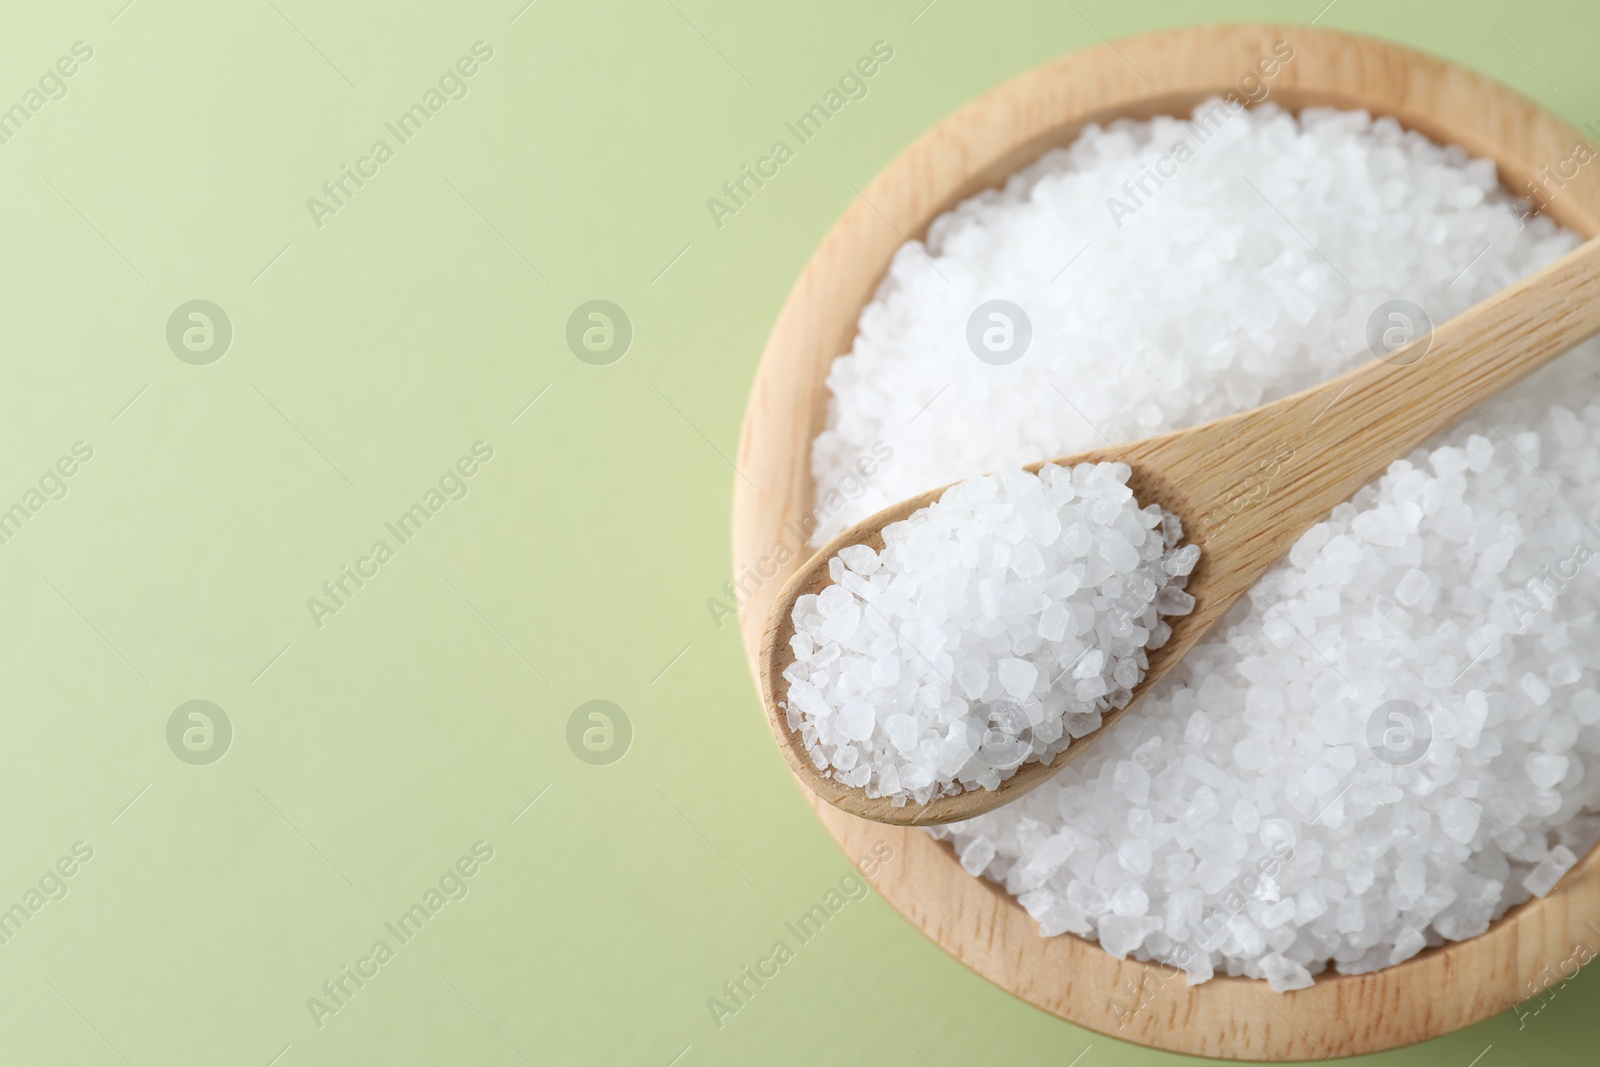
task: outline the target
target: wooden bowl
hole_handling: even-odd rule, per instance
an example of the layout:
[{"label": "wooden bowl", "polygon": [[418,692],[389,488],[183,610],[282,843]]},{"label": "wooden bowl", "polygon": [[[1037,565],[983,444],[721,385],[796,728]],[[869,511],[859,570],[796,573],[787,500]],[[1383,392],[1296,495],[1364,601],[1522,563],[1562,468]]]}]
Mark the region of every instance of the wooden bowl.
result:
[{"label": "wooden bowl", "polygon": [[[921,237],[934,217],[1074,138],[1087,123],[1185,113],[1209,95],[1230,93],[1278,41],[1288,41],[1296,55],[1270,80],[1270,100],[1292,110],[1321,105],[1368,110],[1499,164],[1502,183],[1520,194],[1543,166],[1565,161],[1582,138],[1576,131],[1506,87],[1445,61],[1382,41],[1300,26],[1242,25],[1169,30],[1059,58],[1009,81],[946,118],[889,164],[844,213],[812,256],[779,315],[757,371],[742,432],[733,504],[734,574],[760,576],[739,620],[753,673],[773,596],[809,551],[793,531],[811,507],[810,445],[826,413],[825,376],[833,358],[850,350],[858,318],[905,235]],[[868,856],[883,842],[894,850],[873,881],[884,898],[954,957],[1019,998],[1078,1025],[1149,1046],[1201,1056],[1280,1061],[1369,1054],[1445,1034],[1505,1010],[1551,983],[1576,946],[1600,939],[1600,849],[1583,859],[1548,896],[1516,907],[1479,937],[1429,950],[1398,966],[1360,976],[1323,975],[1308,989],[1280,995],[1251,979],[1220,977],[1191,989],[1161,965],[1119,960],[1077,936],[1040,937],[1036,923],[1000,887],[965,874],[950,848],[919,831],[860,820],[806,792],[819,818],[850,857]],[[1566,183],[1544,212],[1587,237],[1600,232],[1600,168],[1590,166]],[[780,545],[796,556],[775,567]]]}]

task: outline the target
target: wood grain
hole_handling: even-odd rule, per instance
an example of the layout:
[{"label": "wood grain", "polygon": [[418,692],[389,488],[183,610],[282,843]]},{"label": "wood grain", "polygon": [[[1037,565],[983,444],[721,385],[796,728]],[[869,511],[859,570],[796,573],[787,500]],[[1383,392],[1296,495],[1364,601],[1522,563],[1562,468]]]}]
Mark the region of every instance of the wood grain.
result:
[{"label": "wood grain", "polygon": [[[1070,142],[1088,122],[1184,112],[1209,95],[1228,92],[1277,41],[1288,41],[1296,53],[1271,82],[1271,101],[1293,109],[1325,105],[1369,110],[1498,163],[1503,183],[1517,192],[1544,167],[1568,158],[1581,135],[1542,109],[1499,84],[1433,57],[1380,41],[1305,27],[1249,25],[1172,30],[1072,54],[1023,74],[954,113],[905,150],[855,200],[815,251],[778,317],[753,383],[737,463],[751,480],[734,479],[734,573],[761,578],[740,611],[741,630],[753,675],[758,677],[762,636],[774,597],[803,560],[777,563],[812,509],[810,442],[825,420],[825,377],[832,359],[850,348],[857,320],[903,237],[922,235],[935,216],[972,194],[996,184],[1050,147]],[[884,841],[897,856],[874,879],[886,900],[959,961],[1042,1010],[1121,1039],[1188,1054],[1275,1062],[1374,1053],[1451,1032],[1521,1002],[1580,944],[1600,949],[1600,853],[1590,853],[1547,897],[1515,908],[1480,937],[1425,952],[1396,967],[1361,976],[1323,975],[1310,988],[1279,996],[1251,979],[1219,978],[1190,989],[1160,966],[1119,960],[1074,935],[1040,938],[1037,926],[1004,891],[964,873],[949,848],[916,829],[883,825],[848,815],[802,789],[826,828],[852,858]],[[1547,205],[1545,214],[1591,238],[1600,232],[1600,166],[1582,168]],[[1137,1010],[1129,1013],[1130,989],[1138,989]]]}]

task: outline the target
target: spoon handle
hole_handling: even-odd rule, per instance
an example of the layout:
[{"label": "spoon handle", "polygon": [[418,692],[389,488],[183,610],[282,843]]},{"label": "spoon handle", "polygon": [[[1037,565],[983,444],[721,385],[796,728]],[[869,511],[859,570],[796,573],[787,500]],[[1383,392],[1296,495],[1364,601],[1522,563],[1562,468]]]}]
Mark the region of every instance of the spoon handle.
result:
[{"label": "spoon handle", "polygon": [[1150,441],[1147,457],[1181,496],[1214,503],[1199,515],[1184,515],[1186,534],[1214,558],[1229,558],[1227,582],[1241,594],[1290,548],[1301,533],[1399,459],[1507,387],[1600,330],[1600,238],[1595,239],[1406,345],[1326,383],[1251,412]]}]

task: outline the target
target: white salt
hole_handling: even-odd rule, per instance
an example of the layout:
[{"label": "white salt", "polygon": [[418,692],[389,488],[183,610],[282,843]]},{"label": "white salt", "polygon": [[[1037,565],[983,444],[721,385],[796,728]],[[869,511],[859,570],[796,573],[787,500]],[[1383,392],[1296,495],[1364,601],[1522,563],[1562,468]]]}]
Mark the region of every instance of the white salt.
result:
[{"label": "white salt", "polygon": [[814,763],[825,775],[865,787],[867,795],[919,803],[976,788],[994,789],[1025,763],[1050,759],[1099,725],[1102,712],[1126,705],[1147,667],[1146,644],[1163,616],[1187,615],[1195,601],[1181,589],[1197,555],[1170,542],[1182,529],[1156,506],[1141,508],[1126,485],[1131,472],[1125,464],[1105,463],[1066,468],[1047,463],[1036,475],[1012,468],[952,486],[938,501],[885,528],[881,552],[860,544],[843,549],[829,565],[836,584],[796,600],[787,704]]},{"label": "white salt", "polygon": [[1575,854],[1564,846],[1556,846],[1546,859],[1542,860],[1524,879],[1524,885],[1533,895],[1541,897],[1546,896],[1563,874],[1576,864],[1577,858]]},{"label": "white salt", "polygon": [[[1197,982],[1217,973],[1247,974],[1290,989],[1329,969],[1357,974],[1402,961],[1429,944],[1478,935],[1510,906],[1551,887],[1599,835],[1600,689],[1600,540],[1587,521],[1600,517],[1600,345],[1587,343],[1406,458],[1312,529],[1182,664],[1052,783],[983,818],[937,830],[973,868],[994,847],[980,874],[1022,898],[1044,933],[1080,932],[1116,955],[1176,961]],[[1385,301],[1405,297],[1441,323],[1581,243],[1543,216],[1520,220],[1491,165],[1364,114],[1311,109],[1296,117],[1269,105],[1242,113],[1117,226],[1105,203],[1192,131],[1175,118],[1090,127],[1072,144],[934,221],[925,245],[903,247],[862,319],[852,350],[831,366],[829,422],[812,447],[819,500],[835,489],[846,502],[817,530],[818,543],[893,501],[978,473],[1170,431],[1281,398],[1368,360],[1366,321]],[[964,341],[967,317],[988,299],[1008,299],[1028,314],[1034,343],[1004,367],[977,359]],[[1041,644],[1077,639],[1077,616],[1048,609],[1037,616]],[[1112,900],[1129,883],[1149,898],[1144,915],[1120,915]],[[894,452],[863,489],[856,462],[876,445]],[[1256,484],[1269,493],[1283,448],[1261,458]],[[1192,547],[1166,553],[1165,572],[1185,575]],[[920,723],[939,708],[913,700],[895,712]],[[1137,855],[1150,866],[1132,874],[1119,857]],[[996,665],[983,684],[1003,693]]]}]

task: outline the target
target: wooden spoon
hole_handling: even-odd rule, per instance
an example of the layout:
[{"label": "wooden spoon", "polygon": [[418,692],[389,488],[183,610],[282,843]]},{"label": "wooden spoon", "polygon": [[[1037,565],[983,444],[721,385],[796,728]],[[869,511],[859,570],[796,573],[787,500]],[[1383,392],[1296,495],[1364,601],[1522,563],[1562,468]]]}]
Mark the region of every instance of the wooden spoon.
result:
[{"label": "wooden spoon", "polygon": [[1410,343],[1321,385],[1249,412],[1121,446],[1099,449],[1051,461],[1060,465],[1120,461],[1132,466],[1129,484],[1142,507],[1156,502],[1183,518],[1186,542],[1201,545],[1202,555],[1185,588],[1197,601],[1190,615],[1168,618],[1173,634],[1163,646],[1148,653],[1149,667],[1125,708],[1105,711],[1102,725],[1047,762],[1024,763],[994,791],[983,788],[900,807],[824,776],[814,765],[797,731],[789,731],[781,703],[788,694],[783,672],[794,660],[792,612],[797,599],[831,585],[827,563],[843,548],[861,543],[882,550],[882,529],[939,499],[944,487],[898,503],[845,530],[801,567],[777,595],[761,647],[761,687],[769,722],[792,769],[819,796],[849,813],[883,823],[927,826],[966,819],[995,809],[1045,782],[1060,767],[1083,752],[1164,676],[1309,528],[1412,450],[1494,395],[1600,330],[1600,237],[1596,239]]}]

